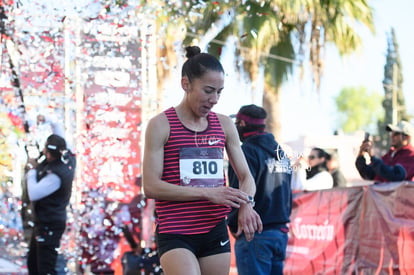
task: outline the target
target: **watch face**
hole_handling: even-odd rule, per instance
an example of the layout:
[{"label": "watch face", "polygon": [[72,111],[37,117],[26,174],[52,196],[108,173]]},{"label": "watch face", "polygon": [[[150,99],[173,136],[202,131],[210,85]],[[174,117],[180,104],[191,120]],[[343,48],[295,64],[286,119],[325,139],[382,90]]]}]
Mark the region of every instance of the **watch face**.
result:
[{"label": "watch face", "polygon": [[255,206],[255,202],[253,197],[252,196],[248,196],[249,201],[250,205],[251,203],[253,208]]}]

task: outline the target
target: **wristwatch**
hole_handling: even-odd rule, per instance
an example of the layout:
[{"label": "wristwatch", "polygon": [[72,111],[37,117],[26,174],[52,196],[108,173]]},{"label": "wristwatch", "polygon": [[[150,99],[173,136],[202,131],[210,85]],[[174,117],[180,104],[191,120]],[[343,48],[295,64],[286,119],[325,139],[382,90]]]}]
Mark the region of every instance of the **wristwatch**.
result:
[{"label": "wristwatch", "polygon": [[252,205],[253,208],[255,205],[255,201],[253,197],[252,196],[248,196],[249,203]]}]

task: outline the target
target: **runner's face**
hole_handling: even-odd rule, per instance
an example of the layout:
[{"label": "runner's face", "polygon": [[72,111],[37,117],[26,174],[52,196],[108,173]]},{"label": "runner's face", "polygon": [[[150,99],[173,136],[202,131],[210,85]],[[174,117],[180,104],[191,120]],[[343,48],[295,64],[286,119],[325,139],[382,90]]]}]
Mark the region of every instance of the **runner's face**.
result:
[{"label": "runner's face", "polygon": [[190,88],[187,94],[190,105],[194,113],[201,117],[205,117],[218,102],[220,96],[223,89],[224,81],[224,74],[221,72],[211,71],[207,71],[203,77],[194,79],[192,81],[189,85]]}]

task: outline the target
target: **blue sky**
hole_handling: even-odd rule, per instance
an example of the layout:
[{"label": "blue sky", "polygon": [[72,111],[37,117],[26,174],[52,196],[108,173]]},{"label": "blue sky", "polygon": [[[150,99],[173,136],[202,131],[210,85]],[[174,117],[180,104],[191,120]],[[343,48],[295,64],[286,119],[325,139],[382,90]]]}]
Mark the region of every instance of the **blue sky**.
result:
[{"label": "blue sky", "polygon": [[374,9],[374,17],[376,29],[375,36],[365,29],[363,33],[363,46],[359,51],[347,57],[340,57],[332,47],[328,47],[325,58],[325,69],[319,94],[310,87],[309,83],[301,83],[298,76],[294,75],[289,83],[283,87],[282,96],[283,101],[282,112],[282,140],[288,141],[296,138],[301,135],[312,134],[331,134],[337,127],[337,121],[336,106],[333,99],[338,95],[342,88],[348,86],[352,87],[365,86],[368,91],[383,93],[382,81],[383,79],[387,45],[386,34],[392,27],[395,29],[403,71],[404,80],[403,89],[409,113],[414,114],[414,80],[412,76],[414,71],[414,41],[411,23],[414,0],[375,0],[370,2]]}]

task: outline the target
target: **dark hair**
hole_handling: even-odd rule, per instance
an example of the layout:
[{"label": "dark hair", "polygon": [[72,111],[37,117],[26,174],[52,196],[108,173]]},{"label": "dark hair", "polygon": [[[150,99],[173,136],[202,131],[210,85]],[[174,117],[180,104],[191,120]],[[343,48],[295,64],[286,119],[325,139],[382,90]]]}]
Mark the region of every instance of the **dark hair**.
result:
[{"label": "dark hair", "polygon": [[265,120],[267,116],[267,113],[264,108],[261,107],[254,104],[248,104],[250,105],[245,105],[241,107],[236,116],[236,119],[243,119],[246,125],[245,127],[246,131],[251,131],[264,130],[265,128]]},{"label": "dark hair", "polygon": [[239,113],[247,116],[254,119],[264,119],[267,117],[267,113],[264,108],[261,107],[254,104],[248,104],[250,105],[245,105],[240,108]]},{"label": "dark hair", "polygon": [[318,158],[325,158],[327,160],[329,156],[329,154],[324,150],[320,148],[316,147],[315,147],[311,149],[315,151],[316,151],[318,155]]},{"label": "dark hair", "polygon": [[328,170],[327,166],[327,162],[329,155],[326,151],[318,147],[314,147],[314,148],[311,149],[315,151],[316,151],[318,156],[318,158],[325,158],[325,160],[320,164],[318,165],[320,165],[326,169],[327,170]]},{"label": "dark hair", "polygon": [[224,70],[220,62],[217,58],[210,54],[206,53],[201,53],[199,46],[188,46],[184,49],[186,50],[186,55],[187,59],[182,68],[182,77],[187,76],[190,82],[195,78],[199,78],[203,76],[207,71],[216,71],[224,73]]},{"label": "dark hair", "polygon": [[61,157],[63,151],[67,149],[66,147],[66,143],[64,139],[58,135],[54,134],[52,134],[47,138],[45,147],[48,152],[54,157],[57,158]]}]

